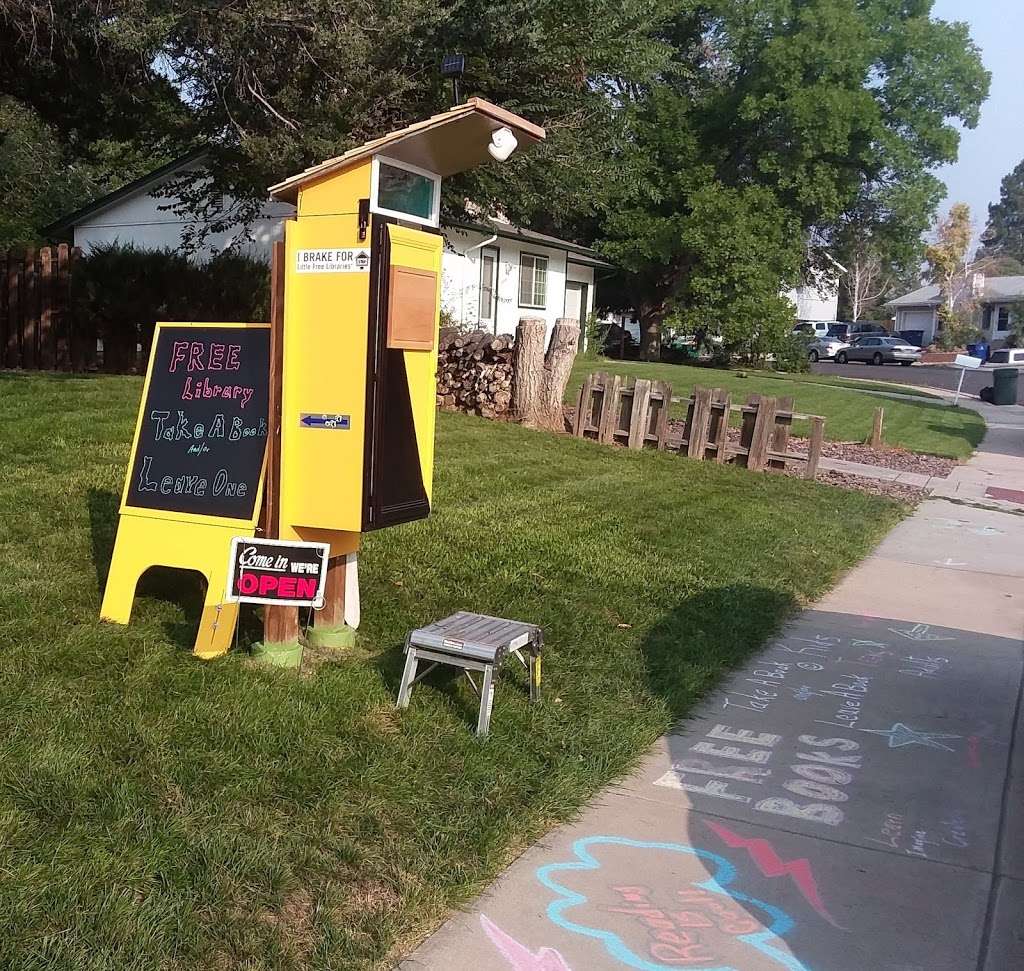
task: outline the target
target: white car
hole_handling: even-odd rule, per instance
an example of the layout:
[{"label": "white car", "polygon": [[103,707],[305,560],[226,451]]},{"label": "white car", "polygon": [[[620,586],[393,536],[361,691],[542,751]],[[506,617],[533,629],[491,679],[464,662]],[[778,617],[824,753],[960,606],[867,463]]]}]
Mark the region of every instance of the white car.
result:
[{"label": "white car", "polygon": [[847,343],[835,337],[824,336],[815,338],[808,343],[807,357],[812,363],[822,360],[833,360],[839,352],[849,347]]},{"label": "white car", "polygon": [[805,336],[811,338],[822,338],[827,336],[833,322],[825,321],[804,321],[796,325],[793,329],[791,333],[799,336]]}]

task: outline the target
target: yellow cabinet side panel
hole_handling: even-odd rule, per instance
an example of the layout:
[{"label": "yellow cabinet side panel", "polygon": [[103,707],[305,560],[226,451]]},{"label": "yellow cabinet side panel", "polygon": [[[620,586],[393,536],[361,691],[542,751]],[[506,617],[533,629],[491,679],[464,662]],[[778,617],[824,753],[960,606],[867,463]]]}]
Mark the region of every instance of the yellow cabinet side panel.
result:
[{"label": "yellow cabinet side panel", "polygon": [[392,265],[435,272],[438,283],[436,296],[433,349],[429,351],[419,350],[407,350],[403,352],[409,388],[423,483],[428,499],[432,499],[432,482],[435,443],[437,347],[440,305],[440,290],[443,238],[439,235],[393,225],[389,229]]},{"label": "yellow cabinet side panel", "polygon": [[370,196],[370,186],[371,164],[368,159],[347,170],[333,175],[320,182],[304,188],[300,191],[298,201],[298,217],[357,213],[359,200]]},{"label": "yellow cabinet side panel", "polygon": [[[354,214],[303,219],[286,223],[286,277],[282,411],[281,518],[282,536],[299,527],[359,532],[361,528],[367,358],[367,318],[370,276],[368,268],[356,271],[297,272],[297,259],[299,250],[353,248],[369,251],[368,243],[358,242],[358,217]],[[348,426],[307,423],[318,416],[346,416]]]}]

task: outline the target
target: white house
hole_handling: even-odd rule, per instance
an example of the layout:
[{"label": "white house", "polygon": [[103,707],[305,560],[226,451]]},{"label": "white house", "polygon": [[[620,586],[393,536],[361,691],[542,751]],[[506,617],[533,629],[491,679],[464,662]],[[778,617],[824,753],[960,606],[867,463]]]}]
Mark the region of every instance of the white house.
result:
[{"label": "white house", "polygon": [[[462,326],[512,334],[521,316],[538,316],[546,319],[549,331],[558,317],[571,316],[584,322],[595,306],[595,271],[608,267],[592,249],[493,219],[479,219],[473,222],[440,224],[446,243],[443,259],[442,305],[453,320]],[[199,150],[178,159],[55,222],[44,231],[51,237],[67,236],[86,253],[100,243],[118,242],[146,249],[181,249],[192,219],[175,211],[178,198],[160,193],[170,182],[184,178],[205,179],[206,152]],[[268,262],[273,242],[283,237],[283,221],[295,215],[293,206],[268,199],[258,218],[246,226],[207,235],[199,260],[232,247]],[[222,204],[226,214],[236,203],[227,197]]]},{"label": "white house", "polygon": [[833,277],[806,283],[798,287],[784,291],[783,295],[795,306],[795,316],[799,322],[835,321],[837,318],[839,289],[838,280]]},{"label": "white house", "polygon": [[[1000,347],[1014,326],[1020,323],[1014,312],[1014,304],[1024,303],[1024,276],[986,277],[977,273],[974,283],[974,298],[979,308],[976,322],[993,348]],[[926,346],[934,341],[940,327],[938,312],[942,302],[938,285],[933,284],[918,289],[887,302],[886,306],[892,309],[896,317],[895,332],[919,332],[921,346]]]}]

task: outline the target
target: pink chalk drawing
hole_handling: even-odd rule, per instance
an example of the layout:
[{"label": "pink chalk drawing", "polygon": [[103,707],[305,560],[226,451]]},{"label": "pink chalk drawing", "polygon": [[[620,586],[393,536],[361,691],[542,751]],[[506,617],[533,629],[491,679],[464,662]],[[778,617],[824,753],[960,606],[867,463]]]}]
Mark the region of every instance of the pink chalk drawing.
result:
[{"label": "pink chalk drawing", "polygon": [[779,856],[773,845],[763,838],[745,838],[719,823],[704,821],[706,825],[730,847],[745,849],[764,877],[772,878],[786,876],[790,878],[813,909],[829,923],[840,930],[844,929],[830,914],[822,901],[810,863],[806,858],[784,861]]},{"label": "pink chalk drawing", "polygon": [[490,940],[506,960],[512,971],[573,971],[558,951],[549,947],[542,947],[534,952],[501,929],[485,915],[480,914],[480,924]]}]

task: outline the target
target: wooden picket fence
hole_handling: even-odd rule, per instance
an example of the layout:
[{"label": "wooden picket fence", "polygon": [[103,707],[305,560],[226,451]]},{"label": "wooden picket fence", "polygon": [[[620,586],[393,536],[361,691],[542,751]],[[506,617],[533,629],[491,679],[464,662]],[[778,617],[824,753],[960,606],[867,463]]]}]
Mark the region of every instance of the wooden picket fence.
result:
[{"label": "wooden picket fence", "polygon": [[72,270],[82,251],[66,244],[34,250],[0,253],[0,367],[51,370],[84,370],[96,365],[96,341],[75,325],[70,298]]},{"label": "wooden picket fence", "polygon": [[[774,398],[751,394],[743,405],[733,403],[725,390],[696,387],[692,396],[682,400],[687,408],[682,438],[670,436],[669,408],[673,398],[670,384],[638,378],[634,381],[600,371],[586,377],[580,392],[573,430],[576,437],[591,438],[604,443],[618,443],[634,449],[649,447],[672,450],[692,458],[740,465],[753,470],[781,471],[792,465],[803,466],[804,478],[815,479],[824,438],[824,417],[794,413],[792,397]],[[789,451],[789,442],[793,420],[808,420],[812,426],[807,453]],[[738,442],[729,438],[730,417],[734,412],[742,415]]]}]

